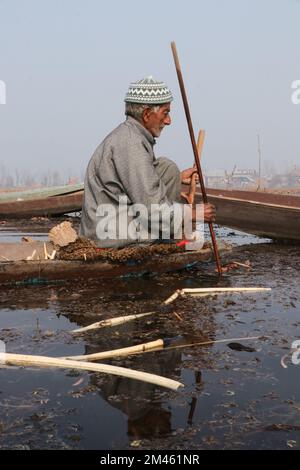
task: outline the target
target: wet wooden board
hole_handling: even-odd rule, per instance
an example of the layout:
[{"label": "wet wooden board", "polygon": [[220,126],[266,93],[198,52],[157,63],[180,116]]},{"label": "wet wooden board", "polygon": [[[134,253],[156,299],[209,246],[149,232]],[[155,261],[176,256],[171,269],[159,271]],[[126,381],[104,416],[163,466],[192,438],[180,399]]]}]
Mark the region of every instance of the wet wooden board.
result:
[{"label": "wet wooden board", "polygon": [[[217,210],[216,219],[217,224],[263,237],[280,240],[286,240],[300,242],[300,197],[294,196],[269,194],[246,191],[215,190],[208,189],[207,192],[209,202],[215,205]],[[201,196],[198,192],[196,195],[196,202],[201,202]]]},{"label": "wet wooden board", "polygon": [[0,191],[0,203],[5,202],[21,201],[28,200],[39,199],[73,193],[84,190],[84,184],[82,183],[71,185],[58,186],[50,187],[44,187],[32,189],[27,189],[19,190],[15,188],[10,190]]},{"label": "wet wooden board", "polygon": [[259,203],[269,204],[279,206],[291,207],[300,208],[300,198],[299,196],[266,192],[254,191],[232,190],[218,189],[208,188],[207,192],[211,197],[216,196],[236,199]]},{"label": "wet wooden board", "polygon": [[28,218],[36,216],[40,216],[47,217],[53,215],[60,215],[73,212],[80,211],[82,207],[83,195],[83,191],[78,191],[73,193],[64,195],[47,197],[38,199],[19,201],[0,202],[0,218],[5,219],[17,219]]},{"label": "wet wooden board", "polygon": [[[36,260],[38,260],[38,256],[41,260],[45,259],[45,254],[44,252],[45,248],[50,255],[53,251],[55,246],[51,242],[47,241],[46,242],[36,241],[29,241],[31,242],[11,243],[0,243],[0,263],[4,261],[17,261],[26,260],[27,257],[32,255],[35,251],[34,258]],[[43,246],[45,242],[45,247]]]},{"label": "wet wooden board", "polygon": [[[199,262],[206,262],[213,259],[212,249],[206,248],[202,250],[171,254],[163,256],[159,255],[155,255],[148,259],[138,262],[130,261],[126,263],[113,263],[105,261],[63,261],[59,260],[21,261],[0,261],[0,283],[3,284],[15,281],[44,280],[87,279],[91,278],[95,279],[142,275],[147,273],[158,274],[173,271],[180,270]],[[230,251],[230,247],[225,246],[220,250],[222,253]]]}]

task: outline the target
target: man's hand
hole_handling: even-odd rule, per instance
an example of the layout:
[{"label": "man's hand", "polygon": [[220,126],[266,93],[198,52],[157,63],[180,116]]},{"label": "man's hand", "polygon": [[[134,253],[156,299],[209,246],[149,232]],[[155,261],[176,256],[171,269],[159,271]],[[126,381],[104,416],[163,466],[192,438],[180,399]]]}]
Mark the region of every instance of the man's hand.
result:
[{"label": "man's hand", "polygon": [[[204,222],[206,223],[214,222],[216,217],[216,210],[215,206],[209,203],[205,204],[204,205]],[[195,220],[197,222],[203,222],[202,220],[197,220],[196,215],[196,211],[197,210],[193,209],[193,220]]]},{"label": "man's hand", "polygon": [[204,205],[204,222],[208,223],[213,222],[215,221],[216,215],[216,210],[215,206],[209,203],[205,204]]},{"label": "man's hand", "polygon": [[[182,171],[181,174],[181,182],[184,184],[190,184],[192,175],[195,173],[197,173],[197,171],[196,167],[192,167]],[[196,183],[198,183],[199,179],[198,174],[196,177]]]}]

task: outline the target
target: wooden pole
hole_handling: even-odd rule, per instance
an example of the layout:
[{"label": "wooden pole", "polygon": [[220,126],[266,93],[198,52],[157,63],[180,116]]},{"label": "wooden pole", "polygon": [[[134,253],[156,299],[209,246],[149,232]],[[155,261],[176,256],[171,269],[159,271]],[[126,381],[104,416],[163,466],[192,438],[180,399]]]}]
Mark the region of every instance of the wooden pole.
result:
[{"label": "wooden pole", "polygon": [[[186,198],[189,204],[193,205],[194,203],[195,196],[196,190],[196,179],[197,173],[194,173],[191,178],[189,190],[187,196],[183,194],[181,195]],[[205,131],[204,130],[200,130],[198,136],[197,146],[199,158],[201,161],[201,157],[204,140],[205,135]],[[194,163],[194,168],[196,168],[196,166]]]},{"label": "wooden pole", "polygon": [[251,287],[214,287],[210,288],[187,288],[176,290],[174,294],[172,294],[169,298],[164,301],[164,304],[168,305],[174,301],[180,296],[186,295],[214,295],[220,293],[228,293],[233,292],[231,293],[242,292],[267,292],[271,291],[271,288]]},{"label": "wooden pole", "polygon": [[153,374],[105,364],[94,364],[84,361],[79,361],[64,359],[42,356],[24,355],[18,354],[5,353],[1,355],[1,363],[3,364],[20,366],[25,367],[37,366],[38,367],[52,367],[68,369],[84,370],[116,375],[146,382],[174,390],[177,390],[184,385],[177,381]]},{"label": "wooden pole", "polygon": [[154,341],[133,346],[118,349],[107,351],[100,352],[87,355],[73,356],[63,357],[60,359],[64,359],[80,361],[96,361],[115,357],[128,356],[134,354],[141,353],[147,351],[151,351],[163,348],[164,346],[164,341],[161,339],[159,339]]},{"label": "wooden pole", "polygon": [[257,190],[259,190],[261,185],[261,147],[260,140],[260,136],[258,133],[257,137],[258,141],[258,183]]},{"label": "wooden pole", "polygon": [[213,295],[217,293],[241,292],[270,292],[272,288],[254,287],[214,287],[212,288],[185,288],[180,291],[180,294],[183,295],[187,294],[190,295],[205,294],[209,294]]},{"label": "wooden pole", "polygon": [[198,136],[197,147],[199,159],[199,161],[201,160],[202,152],[204,143],[205,135],[205,130],[201,129],[200,130]]},{"label": "wooden pole", "polygon": [[[200,161],[193,128],[187,97],[180,65],[175,42],[171,42],[171,47],[175,64],[178,79],[182,97],[188,126],[197,170],[199,177],[199,181],[202,194],[203,202],[205,205],[208,201],[206,192],[201,168]],[[213,225],[210,221],[209,228],[212,241],[213,247],[217,268],[219,275],[222,275],[222,271],[220,259],[213,227]]]},{"label": "wooden pole", "polygon": [[131,315],[112,318],[100,321],[78,329],[72,330],[69,332],[75,334],[84,332],[95,329],[119,325],[122,324],[147,316],[151,315],[156,312],[146,312],[146,313]]},{"label": "wooden pole", "polygon": [[[189,200],[190,204],[194,204],[194,200],[196,191],[196,177],[197,173],[194,173],[191,178],[191,180],[189,192]],[[201,160],[203,146],[204,142],[205,134],[205,130],[200,129],[198,136],[197,147],[198,152],[199,160]],[[194,162],[194,168],[196,168],[196,164]]]}]

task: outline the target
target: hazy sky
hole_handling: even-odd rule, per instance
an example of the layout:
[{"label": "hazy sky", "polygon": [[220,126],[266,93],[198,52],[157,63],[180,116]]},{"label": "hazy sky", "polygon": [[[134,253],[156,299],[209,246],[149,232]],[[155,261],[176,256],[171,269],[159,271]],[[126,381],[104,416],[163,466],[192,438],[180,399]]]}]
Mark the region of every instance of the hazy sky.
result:
[{"label": "hazy sky", "polygon": [[156,155],[172,157],[181,168],[192,166],[193,157],[170,46],[170,41],[175,40],[180,59],[196,135],[201,127],[207,132],[203,155],[204,169],[258,166],[257,133],[261,136],[263,161],[280,169],[300,163],[300,106],[292,103],[292,81],[300,79],[300,2],[296,0],[153,0],[145,2],[134,0],[0,0],[0,79],[6,83],[6,104],[0,104],[0,162],[10,169],[29,169],[33,173],[57,169],[70,174],[78,174],[84,170],[93,151],[105,136],[124,119],[124,96],[130,82],[151,75],[166,82],[173,92],[175,99],[172,105],[172,126],[165,129],[156,146]]}]

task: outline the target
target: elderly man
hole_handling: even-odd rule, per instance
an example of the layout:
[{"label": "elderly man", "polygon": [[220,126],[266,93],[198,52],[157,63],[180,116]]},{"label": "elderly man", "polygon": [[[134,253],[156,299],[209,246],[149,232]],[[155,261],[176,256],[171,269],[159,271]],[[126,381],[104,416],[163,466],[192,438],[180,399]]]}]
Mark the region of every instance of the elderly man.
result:
[{"label": "elderly man", "polygon": [[[125,98],[125,108],[126,120],[108,135],[95,151],[89,163],[86,174],[84,199],[80,229],[80,234],[95,241],[99,247],[112,247],[119,248],[137,241],[144,241],[138,235],[127,232],[127,228],[137,217],[132,208],[137,205],[148,210],[156,208],[151,214],[154,225],[158,223],[157,208],[163,211],[169,210],[170,239],[174,238],[174,204],[181,204],[180,190],[182,181],[189,179],[195,170],[191,168],[181,173],[175,163],[164,157],[156,159],[153,148],[164,127],[171,124],[170,111],[171,102],[173,98],[170,90],[163,82],[155,81],[152,76],[131,84]],[[149,226],[149,217],[144,215],[144,219],[140,217],[139,222],[149,235],[149,241],[153,242],[153,233],[159,233]],[[213,221],[215,216],[215,208],[207,203],[204,207],[204,218],[206,222]],[[159,224],[160,235],[163,223],[160,215]]]}]

